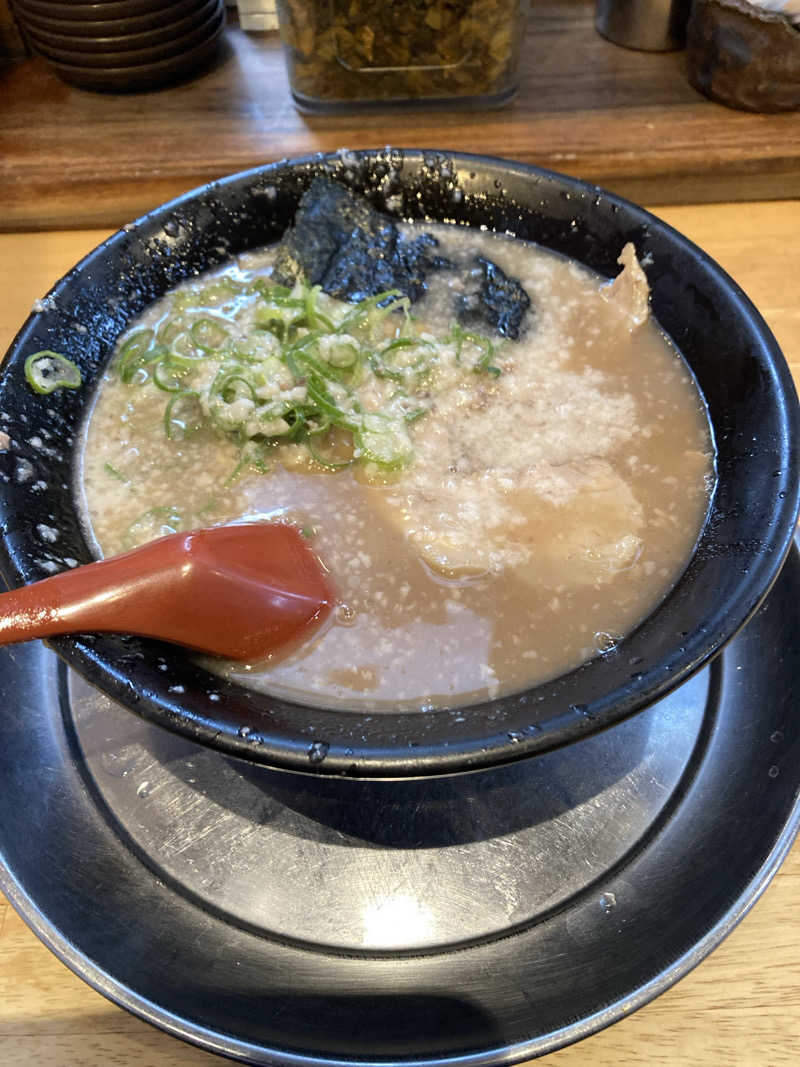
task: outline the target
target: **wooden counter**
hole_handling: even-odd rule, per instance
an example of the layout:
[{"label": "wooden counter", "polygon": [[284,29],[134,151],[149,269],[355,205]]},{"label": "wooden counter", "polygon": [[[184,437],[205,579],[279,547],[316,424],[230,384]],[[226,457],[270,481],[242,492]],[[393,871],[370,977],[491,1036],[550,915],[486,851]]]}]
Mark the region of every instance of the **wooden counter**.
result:
[{"label": "wooden counter", "polygon": [[40,58],[0,66],[0,230],[120,225],[159,203],[210,179],[280,158],[336,149],[393,146],[461,150],[503,156],[566,172],[607,187],[638,202],[667,204],[800,196],[800,114],[754,115],[727,109],[698,94],[687,82],[685,53],[643,53],[620,48],[599,37],[593,26],[594,0],[535,0],[524,45],[520,90],[516,100],[500,110],[388,111],[317,117],[298,114],[289,94],[278,35],[248,35],[231,25],[226,32],[228,49],[216,68],[187,83],[155,92],[117,95],[86,92],[63,84]]},{"label": "wooden counter", "polygon": [[[795,1067],[800,1035],[800,843],[796,846],[754,910],[715,953],[680,983],[645,1008],[602,1033],[538,1061],[552,1067]],[[82,983],[44,948],[0,895],[0,1064],[4,1067],[210,1067],[223,1061],[155,1030],[111,1004]],[[704,247],[734,276],[759,306],[782,345],[796,378],[800,382],[800,311],[795,280],[800,277],[800,203],[789,202],[670,208],[657,213]],[[0,236],[0,351],[4,351],[35,298],[42,296],[51,283],[106,234],[87,231]]]}]

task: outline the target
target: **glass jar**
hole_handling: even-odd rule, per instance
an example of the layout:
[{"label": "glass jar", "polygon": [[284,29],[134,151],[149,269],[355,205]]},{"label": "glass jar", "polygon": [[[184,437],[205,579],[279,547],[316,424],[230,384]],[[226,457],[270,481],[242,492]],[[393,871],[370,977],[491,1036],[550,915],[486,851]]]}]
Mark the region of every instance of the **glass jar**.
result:
[{"label": "glass jar", "polygon": [[521,50],[529,8],[529,0],[401,0],[387,3],[382,0],[278,0],[277,7],[293,97],[301,109],[312,111],[338,110],[367,103],[451,103],[462,101],[497,107],[512,97],[516,90]]}]

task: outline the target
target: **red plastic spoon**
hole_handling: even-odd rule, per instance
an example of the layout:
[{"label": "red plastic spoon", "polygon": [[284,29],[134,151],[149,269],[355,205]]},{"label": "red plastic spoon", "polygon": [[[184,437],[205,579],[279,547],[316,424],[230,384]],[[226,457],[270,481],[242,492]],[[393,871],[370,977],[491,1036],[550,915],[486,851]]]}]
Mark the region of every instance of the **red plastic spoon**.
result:
[{"label": "red plastic spoon", "polygon": [[256,661],[285,646],[296,643],[324,620],[336,600],[325,570],[297,529],[284,523],[228,525],[166,536],[122,555],[86,565],[0,595],[0,645],[59,634],[94,631],[121,632],[163,639],[192,649],[237,660]]}]

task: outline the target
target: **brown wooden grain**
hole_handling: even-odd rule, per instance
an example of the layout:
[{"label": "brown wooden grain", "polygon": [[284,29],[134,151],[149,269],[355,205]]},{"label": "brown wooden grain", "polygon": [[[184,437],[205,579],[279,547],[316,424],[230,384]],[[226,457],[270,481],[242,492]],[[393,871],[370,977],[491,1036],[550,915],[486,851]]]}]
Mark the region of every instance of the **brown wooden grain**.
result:
[{"label": "brown wooden grain", "polygon": [[[798,843],[760,901],[730,937],[698,968],[653,1003],[601,1033],[537,1061],[550,1067],[795,1067],[800,1038],[800,849]],[[217,1057],[183,1044],[117,1008],[81,982],[41,944],[0,896],[0,1067],[203,1067],[222,1063]],[[800,382],[800,311],[795,283],[800,274],[800,203],[786,202],[674,207],[657,212],[709,251],[735,278],[756,303],[781,342],[796,379]],[[0,351],[4,350],[32,304],[56,278],[105,236],[101,231],[0,236]]]},{"label": "brown wooden grain", "polygon": [[227,30],[229,52],[216,68],[189,83],[150,93],[111,95],[76,90],[59,81],[39,58],[0,69],[0,229],[41,229],[76,226],[118,226],[163,201],[213,178],[276,159],[318,151],[398,145],[463,150],[503,156],[552,168],[604,185],[639,202],[668,203],[800,196],[800,120],[796,114],[757,115],[729,110],[704,98],[687,84],[684,53],[642,53],[619,48],[599,36],[593,28],[593,0],[541,0],[534,4],[524,48],[520,91],[514,103],[497,111],[466,109],[362,112],[354,115],[302,116],[289,96],[279,41],[275,35],[247,35],[234,26]]}]

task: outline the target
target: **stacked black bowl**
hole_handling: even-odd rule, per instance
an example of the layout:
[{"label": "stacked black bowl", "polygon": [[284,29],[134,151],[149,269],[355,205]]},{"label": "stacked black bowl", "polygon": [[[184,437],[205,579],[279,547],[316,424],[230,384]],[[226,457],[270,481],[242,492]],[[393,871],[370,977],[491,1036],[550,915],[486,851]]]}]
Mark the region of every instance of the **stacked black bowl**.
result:
[{"label": "stacked black bowl", "polygon": [[154,88],[193,74],[208,65],[217,55],[225,23],[225,0],[42,0],[12,0],[15,15],[32,48],[44,57],[63,80],[87,89],[118,91],[132,91]]}]

